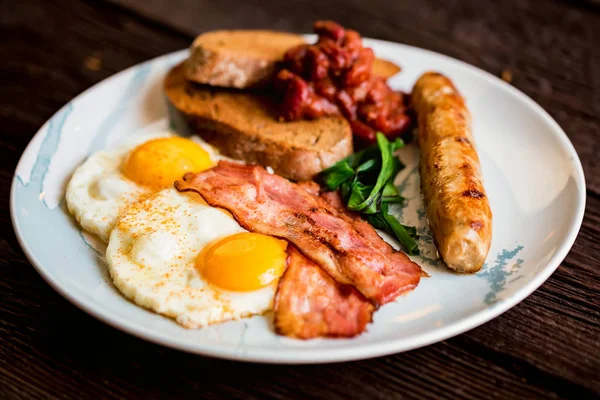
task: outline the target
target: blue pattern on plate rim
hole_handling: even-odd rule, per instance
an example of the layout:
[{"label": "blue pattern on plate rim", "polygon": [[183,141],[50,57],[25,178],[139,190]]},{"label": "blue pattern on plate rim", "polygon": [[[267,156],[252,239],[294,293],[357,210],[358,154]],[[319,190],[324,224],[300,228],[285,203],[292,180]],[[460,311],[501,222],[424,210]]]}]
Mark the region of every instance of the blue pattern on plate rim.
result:
[{"label": "blue pattern on plate rim", "polygon": [[17,178],[22,186],[33,188],[33,185],[37,185],[37,194],[47,208],[49,208],[43,196],[43,184],[47,174],[50,165],[60,142],[63,127],[73,108],[72,104],[68,103],[49,121],[48,126],[47,133],[42,142],[39,150],[36,156],[36,160],[32,168],[29,180],[26,185],[19,175]]},{"label": "blue pattern on plate rim", "polygon": [[[69,103],[49,120],[48,131],[39,149],[28,183],[24,183],[23,179],[19,176],[15,175],[17,181],[16,194],[19,205],[23,206],[24,210],[33,209],[39,204],[38,200],[43,200],[45,212],[41,209],[35,210],[45,218],[48,223],[58,222],[68,214],[61,201],[58,208],[59,212],[50,209],[43,198],[43,184],[50,165],[59,145],[63,127],[68,117],[73,110],[73,105]],[[518,275],[508,282],[507,278],[516,274],[525,260],[518,258],[509,268],[509,263],[515,259],[524,246],[518,245],[512,250],[504,249],[499,253],[491,266],[485,263],[482,271],[475,276],[488,280],[490,288],[483,301],[487,306],[492,306],[500,301],[498,294],[504,290],[506,285],[522,277]],[[88,149],[88,154],[104,148],[108,136],[121,117],[129,100],[140,88],[149,74],[152,64],[148,62],[135,68],[133,75],[113,110],[100,126]],[[419,237],[419,247],[434,246],[431,232],[428,225],[422,202],[417,210],[418,222],[416,226]],[[398,186],[399,190],[403,194],[410,179],[418,175],[418,168],[416,165]],[[403,212],[410,200],[419,200],[420,192],[414,196],[408,199],[401,205],[394,208],[394,212],[402,222]],[[439,257],[434,258],[423,255],[419,257],[436,268],[444,264]],[[77,229],[79,237],[86,247],[95,251],[93,247],[89,245],[83,236],[81,230]],[[241,332],[241,343],[245,335],[247,324]]]},{"label": "blue pattern on plate rim", "polygon": [[499,301],[498,294],[505,289],[506,284],[521,278],[522,276],[517,276],[509,282],[507,282],[507,278],[518,272],[524,261],[523,259],[517,259],[514,263],[510,264],[524,247],[521,245],[517,245],[514,249],[510,250],[505,249],[498,253],[492,267],[489,267],[487,263],[483,265],[483,270],[476,275],[477,277],[486,279],[490,285],[490,289],[483,300],[487,305],[491,306],[495,304]]}]

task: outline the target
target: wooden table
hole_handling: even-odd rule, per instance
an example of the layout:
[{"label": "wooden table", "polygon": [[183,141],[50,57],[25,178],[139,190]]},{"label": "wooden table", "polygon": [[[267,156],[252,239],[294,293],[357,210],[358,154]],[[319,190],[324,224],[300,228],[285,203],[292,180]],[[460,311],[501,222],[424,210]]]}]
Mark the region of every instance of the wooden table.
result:
[{"label": "wooden table", "polygon": [[[600,396],[600,167],[600,4],[595,0],[575,2],[552,0],[459,1],[357,0],[300,1],[236,0],[158,0],[144,1],[4,0],[0,2],[0,134],[1,247],[0,254],[0,398],[160,398],[171,397],[308,398],[539,398],[569,397],[579,399]],[[31,137],[50,116],[73,97],[108,76],[144,60],[187,47],[196,33],[217,28],[262,28],[309,32],[314,19],[332,18],[367,35],[429,49],[463,60],[499,76],[504,70],[512,73],[512,84],[536,100],[562,125],[579,153],[587,178],[587,209],[582,228],[573,249],[552,277],[537,291],[513,309],[485,325],[450,340],[406,353],[357,362],[314,366],[279,366],[246,364],[198,357],[150,344],[102,324],[66,301],[48,286],[25,259],[11,228],[8,203],[9,189],[17,161]]]}]

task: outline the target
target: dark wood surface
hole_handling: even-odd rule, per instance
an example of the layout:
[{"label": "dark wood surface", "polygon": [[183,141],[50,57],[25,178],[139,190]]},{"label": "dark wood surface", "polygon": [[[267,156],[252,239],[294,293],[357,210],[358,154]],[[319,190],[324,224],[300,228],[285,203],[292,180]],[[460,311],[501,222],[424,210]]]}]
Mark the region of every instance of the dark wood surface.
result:
[{"label": "dark wood surface", "polygon": [[[307,398],[600,398],[600,162],[600,1],[519,0],[501,1],[460,0],[378,0],[278,1],[242,0],[94,1],[0,0],[0,192],[2,196],[0,215],[0,398],[164,398],[168,397]],[[541,104],[562,126],[579,152],[587,178],[587,209],[581,232],[570,253],[550,279],[519,305],[485,325],[447,341],[402,354],[349,363],[311,366],[282,366],[246,364],[199,357],[150,344],[102,324],[66,301],[49,287],[26,260],[13,233],[9,215],[9,189],[16,164],[26,144],[44,122],[66,102],[95,83],[136,63],[188,46],[196,33],[215,28],[267,28],[309,33],[313,19],[332,18],[371,37],[401,42],[453,56],[498,75],[507,69],[513,76],[512,84]]]}]

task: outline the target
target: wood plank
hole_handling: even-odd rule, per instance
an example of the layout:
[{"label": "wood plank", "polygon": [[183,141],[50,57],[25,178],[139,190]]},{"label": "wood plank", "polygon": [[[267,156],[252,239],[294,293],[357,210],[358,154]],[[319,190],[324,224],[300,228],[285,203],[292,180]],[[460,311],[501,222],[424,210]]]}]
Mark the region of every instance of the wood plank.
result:
[{"label": "wood plank", "polygon": [[[600,199],[594,161],[598,129],[598,54],[590,39],[598,33],[598,15],[560,2],[547,2],[549,6],[536,11],[531,1],[489,2],[478,8],[474,0],[462,2],[375,2],[362,6],[357,2],[334,2],[308,7],[301,1],[266,3],[250,0],[238,7],[232,0],[219,2],[199,1],[192,7],[182,0],[172,0],[158,13],[147,12],[146,18],[115,5],[90,2],[32,0],[25,2],[13,0],[0,3],[0,58],[0,120],[4,135],[0,135],[0,194],[7,200],[14,167],[23,149],[42,123],[72,97],[110,75],[139,62],[189,45],[193,30],[178,25],[165,29],[159,21],[176,14],[178,20],[196,21],[196,31],[226,27],[261,27],[308,31],[312,20],[324,14],[362,30],[366,35],[407,42],[458,57],[498,74],[508,64],[515,72],[515,85],[536,99],[562,123],[581,153],[591,183],[586,216],[579,238],[562,266],[540,289],[506,314],[461,336],[422,349],[372,360],[317,366],[288,366],[254,365],[198,357],[147,343],[102,324],[64,300],[41,279],[23,256],[10,226],[7,201],[0,203],[0,220],[3,231],[0,247],[0,398],[92,397],[123,398],[203,397],[286,398],[322,397],[327,398],[589,398],[600,395],[600,334],[598,259],[600,255]],[[570,28],[562,39],[556,29]]]}]

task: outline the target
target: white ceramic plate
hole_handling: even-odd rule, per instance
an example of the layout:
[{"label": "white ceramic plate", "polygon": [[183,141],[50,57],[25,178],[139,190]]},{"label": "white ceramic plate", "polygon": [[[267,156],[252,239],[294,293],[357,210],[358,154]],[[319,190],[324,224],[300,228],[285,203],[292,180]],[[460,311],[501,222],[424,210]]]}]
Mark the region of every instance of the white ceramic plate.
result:
[{"label": "white ceramic plate", "polygon": [[102,256],[92,248],[66,211],[63,203],[64,187],[72,171],[92,152],[111,146],[121,138],[143,130],[167,129],[168,124],[161,82],[169,68],[187,56],[183,51],[157,58],[123,71],[88,90],[61,109],[37,133],[25,151],[16,170],[11,193],[11,210],[14,229],[27,257],[48,283],[71,302],[95,317],[117,328],[153,342],[194,353],[237,360],[280,363],[317,363],[362,359],[410,350],[454,336],[486,322],[517,304],[539,287],[554,271],[572,246],[582,222],[585,203],[585,183],[581,165],[573,146],[556,122],[539,106],[519,91],[488,73],[451,58],[417,48],[376,40],[366,40],[378,56],[391,60],[402,66],[402,72],[390,80],[393,87],[409,91],[419,75],[431,68],[450,76],[464,96],[473,115],[473,129],[481,160],[486,187],[494,215],[492,248],[483,271],[473,276],[456,275],[445,268],[437,258],[425,220],[419,193],[416,147],[410,146],[400,155],[407,167],[397,178],[402,194],[409,199],[404,208],[395,209],[403,223],[419,226],[423,256],[414,258],[432,277],[423,280],[415,291],[378,310],[368,332],[354,339],[292,340],[274,334],[269,317],[257,317],[196,330],[186,330],[170,320],[140,308],[125,299],[111,284]]}]

